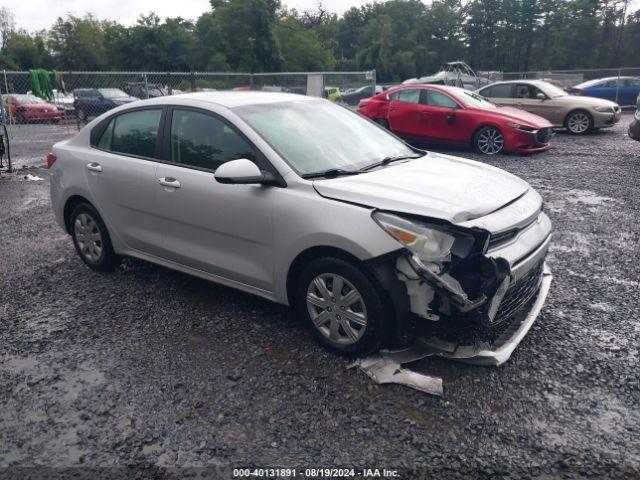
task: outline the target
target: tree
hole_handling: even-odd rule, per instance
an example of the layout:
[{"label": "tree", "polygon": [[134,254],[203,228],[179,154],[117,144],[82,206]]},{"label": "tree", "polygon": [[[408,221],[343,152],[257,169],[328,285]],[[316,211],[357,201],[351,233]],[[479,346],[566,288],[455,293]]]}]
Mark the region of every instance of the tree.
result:
[{"label": "tree", "polygon": [[59,17],[49,32],[48,46],[59,69],[76,70],[102,70],[108,67],[103,24],[90,14],[83,17],[77,17],[69,14],[66,19]]},{"label": "tree", "polygon": [[277,11],[280,6],[279,0],[210,0],[213,11],[213,17],[221,32],[221,46],[229,65],[233,70],[250,72],[277,71],[282,68],[282,60],[276,43],[274,30],[276,25]]}]

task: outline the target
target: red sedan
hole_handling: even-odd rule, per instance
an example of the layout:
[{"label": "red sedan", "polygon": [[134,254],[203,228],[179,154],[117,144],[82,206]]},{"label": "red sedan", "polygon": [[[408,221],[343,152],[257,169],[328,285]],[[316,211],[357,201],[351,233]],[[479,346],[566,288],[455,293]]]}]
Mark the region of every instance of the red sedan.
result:
[{"label": "red sedan", "polygon": [[25,123],[46,122],[57,123],[61,120],[61,115],[57,107],[33,95],[13,94],[3,95],[3,102],[10,119],[14,119],[15,123]]},{"label": "red sedan", "polygon": [[542,117],[514,108],[497,106],[475,93],[460,88],[435,85],[406,85],[393,88],[360,102],[358,111],[408,141],[451,144],[471,146],[480,153],[491,155],[501,153],[527,153],[544,151],[549,148],[549,141],[552,134],[552,124]]}]

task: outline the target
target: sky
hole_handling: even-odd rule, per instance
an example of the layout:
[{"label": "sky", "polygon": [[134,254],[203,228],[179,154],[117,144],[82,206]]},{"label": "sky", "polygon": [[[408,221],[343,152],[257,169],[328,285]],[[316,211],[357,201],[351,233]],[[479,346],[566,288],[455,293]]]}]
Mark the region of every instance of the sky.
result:
[{"label": "sky", "polygon": [[[0,0],[0,6],[7,6],[14,14],[17,27],[25,29],[31,32],[50,27],[59,16],[65,17],[67,13],[82,15],[89,11],[100,19],[116,20],[127,25],[134,24],[140,14],[153,11],[162,18],[179,16],[189,19],[195,19],[202,13],[210,9],[209,0],[89,0],[20,0],[13,2],[6,0]],[[361,6],[373,0],[322,0],[323,5],[330,11],[342,13],[352,6]],[[318,4],[318,0],[281,0],[286,7],[301,9],[314,9]]]}]

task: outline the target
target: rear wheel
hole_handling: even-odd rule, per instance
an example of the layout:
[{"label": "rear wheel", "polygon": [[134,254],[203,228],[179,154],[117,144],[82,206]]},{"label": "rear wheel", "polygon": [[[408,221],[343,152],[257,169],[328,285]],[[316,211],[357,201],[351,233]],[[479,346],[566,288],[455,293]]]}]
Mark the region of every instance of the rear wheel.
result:
[{"label": "rear wheel", "polygon": [[504,137],[500,130],[494,127],[487,126],[482,128],[474,135],[473,144],[476,151],[486,155],[495,155],[501,153],[504,148]]},{"label": "rear wheel", "polygon": [[373,353],[379,349],[390,336],[392,329],[392,319],[385,307],[384,296],[363,271],[347,261],[338,258],[324,257],[313,261],[304,268],[300,275],[296,292],[295,304],[296,312],[305,322],[313,336],[330,351],[345,356],[363,356]]},{"label": "rear wheel", "polygon": [[570,133],[576,135],[581,135],[587,133],[593,129],[593,119],[591,115],[587,112],[582,110],[572,111],[565,119],[565,126]]},{"label": "rear wheel", "polygon": [[73,209],[69,219],[69,223],[74,245],[78,254],[84,263],[91,268],[98,271],[107,271],[113,269],[117,264],[119,260],[118,256],[114,253],[109,234],[99,214],[92,206],[87,203],[81,203]]}]

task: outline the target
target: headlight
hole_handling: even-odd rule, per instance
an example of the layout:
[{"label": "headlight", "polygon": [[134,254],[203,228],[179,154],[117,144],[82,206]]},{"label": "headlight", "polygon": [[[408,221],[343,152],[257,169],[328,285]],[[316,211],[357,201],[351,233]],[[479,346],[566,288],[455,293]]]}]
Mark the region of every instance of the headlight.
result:
[{"label": "headlight", "polygon": [[529,126],[510,122],[506,124],[506,125],[513,128],[524,131],[528,132],[532,132],[535,130],[534,128]]},{"label": "headlight", "polygon": [[597,106],[593,109],[599,112],[606,113],[611,113],[613,112],[613,108],[612,107],[602,106]]},{"label": "headlight", "polygon": [[373,212],[373,219],[390,235],[409,250],[417,255],[419,259],[425,262],[443,262],[450,261],[452,256],[462,258],[466,257],[477,247],[483,252],[488,241],[488,233],[479,243],[472,233],[454,231],[445,226],[427,223],[416,220],[410,220],[396,215],[380,212]]}]

